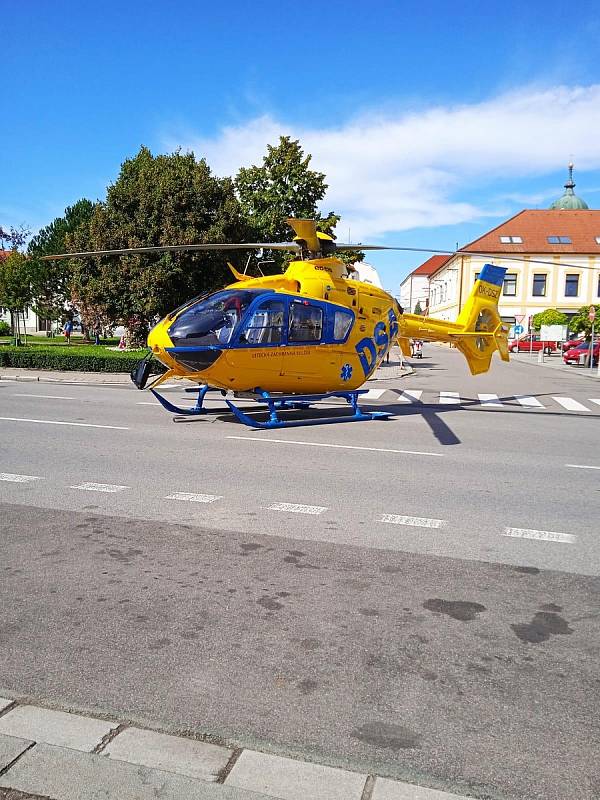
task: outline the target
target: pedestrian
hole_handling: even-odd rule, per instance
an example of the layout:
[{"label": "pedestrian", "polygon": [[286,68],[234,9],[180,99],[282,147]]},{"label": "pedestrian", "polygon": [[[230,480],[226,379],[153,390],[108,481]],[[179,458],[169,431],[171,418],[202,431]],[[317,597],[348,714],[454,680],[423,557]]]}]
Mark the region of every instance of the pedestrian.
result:
[{"label": "pedestrian", "polygon": [[71,319],[67,319],[63,328],[63,332],[69,346],[71,342],[71,336],[73,329],[73,323]]},{"label": "pedestrian", "polygon": [[96,345],[100,345],[101,328],[100,323],[97,319],[94,325],[95,346]]}]

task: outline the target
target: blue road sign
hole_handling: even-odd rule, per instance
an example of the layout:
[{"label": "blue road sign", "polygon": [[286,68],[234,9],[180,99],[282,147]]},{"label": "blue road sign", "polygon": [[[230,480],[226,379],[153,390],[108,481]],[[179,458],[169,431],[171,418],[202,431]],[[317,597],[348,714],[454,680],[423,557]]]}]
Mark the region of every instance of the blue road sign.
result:
[{"label": "blue road sign", "polygon": [[514,328],[514,333],[515,335],[519,335],[523,333],[524,331],[524,329],[522,325],[515,325]]}]

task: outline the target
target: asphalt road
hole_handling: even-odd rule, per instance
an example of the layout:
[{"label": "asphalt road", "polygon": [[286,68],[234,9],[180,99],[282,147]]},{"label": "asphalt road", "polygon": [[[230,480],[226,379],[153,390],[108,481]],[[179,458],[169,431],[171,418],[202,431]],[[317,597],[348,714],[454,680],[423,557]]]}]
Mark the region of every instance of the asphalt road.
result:
[{"label": "asphalt road", "polygon": [[[578,374],[513,363],[473,380],[457,354],[431,346],[414,377],[368,386],[380,395],[373,405],[395,412],[390,421],[254,432],[239,426],[227,415],[177,422],[136,389],[0,382],[1,607],[0,696],[25,696],[50,705],[115,716],[381,774],[480,797],[590,800],[600,795],[599,551],[598,538],[600,384]],[[440,403],[440,392],[460,394],[459,403]],[[401,389],[420,399],[409,403]]]}]

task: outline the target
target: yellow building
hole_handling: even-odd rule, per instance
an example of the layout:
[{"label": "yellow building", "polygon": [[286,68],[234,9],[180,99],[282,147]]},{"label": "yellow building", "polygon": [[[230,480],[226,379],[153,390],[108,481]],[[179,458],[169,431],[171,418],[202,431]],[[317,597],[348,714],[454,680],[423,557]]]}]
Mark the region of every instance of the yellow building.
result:
[{"label": "yellow building", "polygon": [[570,164],[570,174],[565,193],[549,210],[524,210],[461,249],[430,276],[429,314],[443,319],[454,320],[460,312],[484,263],[494,263],[507,268],[499,309],[502,319],[511,325],[521,324],[527,332],[530,317],[548,308],[555,308],[571,316],[582,306],[600,303],[600,211],[592,210],[573,193],[572,168]]}]

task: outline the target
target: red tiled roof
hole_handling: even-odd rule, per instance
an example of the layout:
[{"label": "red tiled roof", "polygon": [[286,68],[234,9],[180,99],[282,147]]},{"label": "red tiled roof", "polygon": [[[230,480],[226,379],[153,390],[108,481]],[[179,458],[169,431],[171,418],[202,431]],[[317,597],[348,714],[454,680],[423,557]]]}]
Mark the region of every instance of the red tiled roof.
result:
[{"label": "red tiled roof", "polygon": [[427,276],[438,270],[440,268],[450,259],[451,255],[434,255],[410,273],[410,276],[421,275]]},{"label": "red tiled roof", "polygon": [[[570,253],[591,254],[600,253],[600,243],[596,241],[596,237],[600,238],[600,210],[523,210],[508,220],[462,248],[458,252],[464,251],[488,253]],[[546,238],[550,236],[565,236],[571,239],[572,244],[550,244]],[[522,243],[502,243],[499,236],[514,236],[521,237]]]}]

